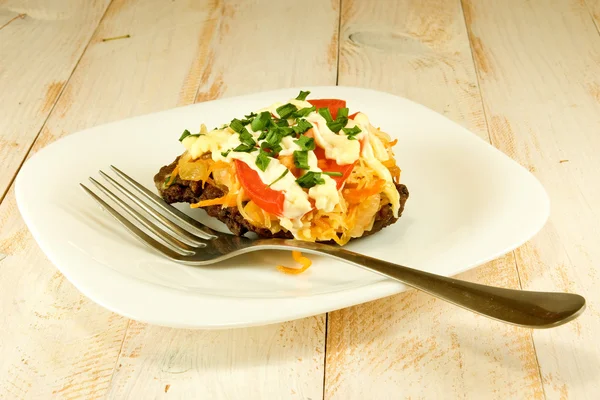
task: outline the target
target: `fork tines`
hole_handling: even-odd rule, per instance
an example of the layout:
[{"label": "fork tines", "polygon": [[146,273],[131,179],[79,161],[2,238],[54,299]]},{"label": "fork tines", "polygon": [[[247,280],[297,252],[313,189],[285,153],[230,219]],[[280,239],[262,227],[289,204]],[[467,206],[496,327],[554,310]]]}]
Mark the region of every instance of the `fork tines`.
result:
[{"label": "fork tines", "polygon": [[[131,233],[147,245],[172,259],[180,260],[184,257],[196,254],[198,249],[206,247],[206,242],[222,235],[205,226],[169,204],[116,167],[110,166],[115,174],[138,193],[135,194],[109,175],[99,170],[99,174],[121,195],[116,194],[92,177],[88,178],[94,185],[111,200],[119,206],[129,217],[128,218],[114,208],[103,199],[83,184],[80,184],[84,191],[95,200],[119,222],[125,226]],[[127,203],[124,198],[129,200],[143,212],[141,212]],[[141,225],[154,235],[154,237],[143,230],[137,224]]]}]

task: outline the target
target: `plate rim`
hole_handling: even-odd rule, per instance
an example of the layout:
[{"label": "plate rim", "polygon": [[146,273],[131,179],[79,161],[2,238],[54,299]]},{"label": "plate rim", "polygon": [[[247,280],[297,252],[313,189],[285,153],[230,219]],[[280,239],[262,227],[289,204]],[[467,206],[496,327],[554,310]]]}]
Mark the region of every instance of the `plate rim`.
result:
[{"label": "plate rim", "polygon": [[[353,301],[334,300],[339,296],[337,291],[333,292],[286,298],[286,302],[298,303],[308,301],[314,304],[309,311],[299,312],[294,306],[287,316],[280,315],[269,318],[267,314],[265,318],[219,323],[203,323],[202,319],[191,319],[190,323],[175,323],[152,317],[152,312],[144,315],[134,315],[105,299],[92,287],[81,284],[84,279],[80,279],[72,274],[73,270],[60,264],[63,263],[47,241],[40,237],[39,227],[27,209],[28,203],[23,189],[29,168],[36,159],[40,160],[54,149],[77,135],[95,129],[101,129],[111,125],[121,124],[126,121],[131,123],[149,116],[169,113],[177,109],[195,108],[202,104],[223,102],[254,97],[258,95],[275,95],[281,92],[316,89],[323,91],[348,90],[368,92],[377,95],[392,96],[445,119],[447,123],[457,127],[471,139],[478,140],[500,156],[517,166],[537,185],[543,198],[544,217],[531,226],[527,233],[521,238],[506,248],[465,266],[449,275],[452,276],[474,268],[500,257],[523,245],[538,233],[546,224],[550,215],[550,200],[547,192],[539,180],[529,171],[516,161],[460,124],[425,106],[409,99],[388,92],[352,86],[311,86],[307,87],[291,87],[251,93],[182,106],[108,122],[85,128],[62,137],[39,150],[23,164],[15,180],[15,196],[18,209],[27,227],[41,250],[61,273],[83,294],[94,302],[111,311],[128,318],[155,325],[191,329],[224,329],[275,324],[321,314],[328,312],[382,298],[411,289],[403,284],[387,279],[343,290],[345,297]],[[122,279],[140,288],[146,287],[150,289],[158,285],[130,277],[124,274],[119,274]],[[231,298],[216,297],[210,294],[194,294],[198,299],[214,300],[218,303],[231,302]],[[247,303],[269,302],[273,299],[246,299]]]}]

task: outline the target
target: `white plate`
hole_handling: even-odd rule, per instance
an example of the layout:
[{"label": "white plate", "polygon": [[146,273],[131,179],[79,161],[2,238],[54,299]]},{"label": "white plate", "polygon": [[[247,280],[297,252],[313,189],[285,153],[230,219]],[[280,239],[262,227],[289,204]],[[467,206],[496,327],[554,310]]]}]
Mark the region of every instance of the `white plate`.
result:
[{"label": "white plate", "polygon": [[[292,264],[290,252],[262,252],[236,258],[218,265],[196,268],[173,263],[152,252],[130,235],[79,188],[79,183],[114,164],[149,188],[154,188],[152,178],[160,167],[171,162],[183,150],[177,138],[184,129],[197,130],[202,122],[212,127],[269,104],[295,97],[301,87],[261,93],[197,104],[99,126],[70,135],[42,149],[24,165],[16,181],[16,199],[24,219],[41,248],[66,277],[86,296],[110,310],[136,320],[173,327],[216,328],[248,326],[279,322],[318,314],[372,300],[403,291],[405,286],[357,268],[324,258],[313,257],[314,265],[302,275],[285,275],[275,269],[276,264]],[[397,223],[370,237],[349,244],[347,248],[375,257],[448,276],[469,269],[500,256],[522,244],[541,229],[549,215],[549,201],[543,187],[529,172],[500,152],[462,127],[427,108],[391,94],[349,87],[311,87],[311,98],[344,98],[352,112],[359,110],[366,112],[373,124],[400,140],[395,149],[402,176],[411,193],[404,214]],[[199,211],[199,219],[213,227],[220,226]]]}]

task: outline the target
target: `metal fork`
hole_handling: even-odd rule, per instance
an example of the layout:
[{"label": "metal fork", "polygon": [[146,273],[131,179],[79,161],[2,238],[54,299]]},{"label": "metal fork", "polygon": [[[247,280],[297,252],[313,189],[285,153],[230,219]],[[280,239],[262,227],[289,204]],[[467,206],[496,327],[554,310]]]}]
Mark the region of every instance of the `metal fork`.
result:
[{"label": "metal fork", "polygon": [[549,328],[561,325],[574,319],[584,311],[586,302],[581,295],[567,293],[523,291],[488,286],[437,275],[384,261],[326,244],[284,239],[253,239],[226,234],[210,229],[169,204],[116,167],[111,166],[112,170],[138,194],[135,194],[113,178],[100,170],[100,175],[119,192],[145,212],[145,216],[95,179],[90,177],[92,183],[127,213],[129,217],[153,233],[160,241],[148,234],[129,219],[125,217],[87,187],[80,183],[84,190],[136,237],[151,248],[176,262],[194,266],[208,265],[250,252],[264,250],[296,250],[330,257],[368,270],[403,283],[473,312],[507,323],[530,328]]}]

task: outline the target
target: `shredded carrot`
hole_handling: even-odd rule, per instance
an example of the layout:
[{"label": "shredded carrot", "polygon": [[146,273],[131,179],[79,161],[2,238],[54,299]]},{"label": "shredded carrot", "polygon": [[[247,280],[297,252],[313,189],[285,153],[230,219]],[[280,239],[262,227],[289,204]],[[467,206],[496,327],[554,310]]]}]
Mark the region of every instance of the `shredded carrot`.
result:
[{"label": "shredded carrot", "polygon": [[236,196],[228,194],[227,195],[217,198],[207,200],[203,200],[191,205],[190,208],[197,208],[210,206],[215,205],[223,205],[227,207],[232,207],[236,205]]},{"label": "shredded carrot", "polygon": [[394,159],[392,158],[391,158],[387,160],[382,162],[383,165],[388,169],[393,167],[396,166],[396,163]]},{"label": "shredded carrot", "polygon": [[389,169],[393,179],[396,183],[398,183],[400,182],[400,178],[401,170],[398,166],[394,166],[390,168]]},{"label": "shredded carrot", "polygon": [[292,251],[292,255],[294,260],[303,266],[300,268],[293,268],[287,267],[280,265],[277,266],[277,269],[282,272],[288,274],[299,274],[307,270],[311,266],[312,262],[308,258],[303,256],[301,252],[297,251]]},{"label": "shredded carrot", "polygon": [[216,161],[211,164],[208,170],[208,174],[210,177],[210,175],[215,169],[222,168],[229,168],[230,166],[230,164],[223,161]]},{"label": "shredded carrot", "polygon": [[356,204],[361,202],[372,195],[380,193],[386,181],[382,179],[378,179],[371,185],[369,187],[357,189],[343,189],[343,195],[346,201]]},{"label": "shredded carrot", "polygon": [[398,143],[398,139],[396,139],[392,141],[387,143],[387,144],[384,145],[389,148],[394,146]]},{"label": "shredded carrot", "polygon": [[169,187],[175,180],[178,174],[179,167],[177,164],[169,176],[168,181],[167,179],[164,185],[165,187]]}]

